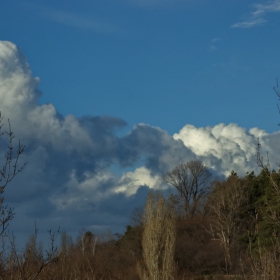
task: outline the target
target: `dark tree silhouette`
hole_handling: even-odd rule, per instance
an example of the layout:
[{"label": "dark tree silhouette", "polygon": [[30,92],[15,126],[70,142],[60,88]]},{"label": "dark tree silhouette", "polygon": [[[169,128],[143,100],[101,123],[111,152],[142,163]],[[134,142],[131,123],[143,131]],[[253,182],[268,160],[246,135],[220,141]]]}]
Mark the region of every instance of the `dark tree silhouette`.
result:
[{"label": "dark tree silhouette", "polygon": [[178,191],[180,195],[183,200],[184,209],[186,213],[192,217],[197,212],[199,208],[199,204],[204,197],[209,193],[210,189],[210,181],[212,176],[207,167],[200,161],[192,161],[180,164],[174,168],[171,172],[167,173],[164,177],[165,182],[175,187]]}]

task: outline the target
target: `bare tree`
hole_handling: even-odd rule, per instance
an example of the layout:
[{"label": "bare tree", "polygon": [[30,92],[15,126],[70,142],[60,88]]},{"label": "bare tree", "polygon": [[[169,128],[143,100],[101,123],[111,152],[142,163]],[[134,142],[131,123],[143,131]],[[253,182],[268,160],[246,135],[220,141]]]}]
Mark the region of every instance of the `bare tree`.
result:
[{"label": "bare tree", "polygon": [[[278,97],[280,101],[280,91],[278,81],[278,77],[276,80],[276,85],[277,86],[273,87],[274,91]],[[280,115],[280,109],[279,104],[277,104],[279,113]]]},{"label": "bare tree", "polygon": [[[256,160],[259,167],[264,171],[266,175],[273,187],[276,195],[280,197],[280,188],[277,183],[273,177],[273,172],[272,172],[268,154],[268,152],[266,153],[266,157],[265,161],[262,155],[261,157],[261,145],[259,139],[257,140],[256,153]],[[280,169],[279,163],[278,166]]]},{"label": "bare tree", "polygon": [[[275,178],[276,173],[274,171],[271,167],[269,156],[268,152],[266,152],[266,157],[264,158],[261,154],[261,144],[259,139],[257,140],[256,151],[256,161],[258,165],[262,170],[266,176],[269,180],[273,188],[273,191],[275,196],[279,201],[280,197],[280,187],[279,183]],[[267,201],[266,200],[268,209],[269,216],[276,224],[280,225],[280,215],[279,210],[277,214],[276,211],[272,209]],[[276,79],[276,86],[274,87],[273,88],[280,101],[280,91],[278,81],[278,79]],[[278,169],[279,167],[278,174],[280,171],[280,164],[278,163],[277,162]],[[280,109],[279,104],[277,104],[279,113],[280,115]]]},{"label": "bare tree", "polygon": [[245,188],[243,184],[242,179],[238,178],[234,173],[224,182],[217,182],[216,186],[210,195],[207,204],[210,214],[211,233],[216,240],[219,240],[224,252],[226,268],[226,272],[229,273],[231,269],[232,264],[230,252],[233,242],[234,238],[236,235],[239,228],[239,216],[242,207],[246,201],[246,195]]},{"label": "bare tree", "polygon": [[[278,234],[274,234],[271,238],[271,246],[266,248],[267,247],[260,245],[259,238],[257,241],[257,248],[256,252],[252,253],[252,243],[250,239],[248,254],[249,252],[249,258],[251,262],[252,276],[250,279],[260,280],[265,279],[270,279],[274,280],[279,279],[280,275],[280,268],[279,264],[280,252],[280,247],[279,238]],[[268,179],[272,187],[272,195],[278,206],[279,204],[280,194],[280,190],[279,179],[277,180],[280,170],[278,170],[278,175],[271,167],[268,151],[266,154],[265,159],[261,154],[261,144],[258,138],[256,148],[256,161],[258,165],[262,171]],[[279,227],[280,223],[280,216],[279,209],[272,207],[270,200],[269,202],[266,196],[264,198],[266,209],[265,213],[269,219],[270,223]],[[280,101],[280,91],[278,81],[276,78],[276,85],[273,89]],[[280,114],[280,108],[278,103],[277,105],[279,114]],[[277,163],[277,164],[280,169],[280,164]]]},{"label": "bare tree", "polygon": [[[4,143],[8,143],[7,149],[0,172],[0,194],[3,194],[7,185],[11,182],[18,173],[22,171],[26,164],[26,163],[19,165],[19,159],[22,154],[24,150],[25,146],[19,141],[16,149],[14,146],[14,135],[12,131],[11,126],[9,119],[8,120],[8,130],[4,132],[3,125],[3,118],[0,111],[0,138],[7,141],[1,141]],[[0,196],[0,236],[3,235],[9,223],[14,217],[14,209],[4,204],[4,198]],[[8,140],[3,139],[6,134]]]},{"label": "bare tree", "polygon": [[184,209],[187,215],[193,217],[195,213],[199,210],[199,204],[205,196],[209,193],[210,189],[210,181],[212,176],[207,167],[200,161],[191,161],[186,163],[182,163],[175,167],[171,172],[167,173],[164,177],[165,182],[175,187],[178,191],[182,199],[183,199]]}]

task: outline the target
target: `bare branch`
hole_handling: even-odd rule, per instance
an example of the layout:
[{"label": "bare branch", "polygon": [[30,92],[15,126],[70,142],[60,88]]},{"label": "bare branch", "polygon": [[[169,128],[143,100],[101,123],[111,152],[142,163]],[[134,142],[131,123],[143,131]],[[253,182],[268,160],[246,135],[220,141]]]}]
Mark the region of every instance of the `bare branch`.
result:
[{"label": "bare branch", "polygon": [[197,212],[199,207],[199,203],[205,195],[206,196],[210,191],[210,186],[211,174],[207,168],[202,162],[198,161],[192,161],[180,164],[174,168],[171,172],[167,173],[164,177],[165,182],[175,187],[184,201],[184,206],[186,213],[191,215],[192,218],[196,211]]},{"label": "bare branch", "polygon": [[[0,138],[7,134],[7,143],[8,141],[7,151],[5,155],[4,162],[0,171],[0,194],[3,194],[6,187],[14,178],[14,177],[24,169],[26,163],[19,165],[19,159],[24,151],[25,146],[19,141],[16,149],[16,151],[14,145],[14,135],[11,126],[10,120],[8,118],[8,130],[4,132],[2,131],[3,127],[3,118],[0,111]],[[14,209],[4,205],[4,199],[2,196],[0,199],[0,236],[3,235],[8,226],[10,221],[14,218]]]},{"label": "bare branch", "polygon": [[264,159],[261,155],[261,145],[259,139],[257,140],[256,153],[256,160],[258,165],[265,173],[267,177],[270,181],[277,195],[280,197],[280,189],[279,187],[273,178],[272,173],[271,166],[270,168],[270,163],[268,153],[267,151],[266,156],[265,162]]}]

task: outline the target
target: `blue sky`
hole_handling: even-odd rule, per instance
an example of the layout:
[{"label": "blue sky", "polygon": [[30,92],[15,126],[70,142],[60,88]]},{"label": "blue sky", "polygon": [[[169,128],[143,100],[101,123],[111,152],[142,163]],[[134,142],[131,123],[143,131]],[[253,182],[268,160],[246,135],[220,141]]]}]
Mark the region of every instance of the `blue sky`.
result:
[{"label": "blue sky", "polygon": [[[125,119],[130,126],[140,122],[148,123],[163,128],[174,134],[187,122],[198,126],[214,125],[221,122],[229,123],[234,122],[246,128],[257,126],[270,131],[277,131],[277,121],[276,102],[272,89],[279,74],[278,48],[279,44],[279,13],[265,10],[259,17],[266,21],[259,25],[257,23],[250,28],[232,28],[241,21],[250,22],[253,13],[257,10],[256,4],[270,5],[265,1],[256,2],[252,1],[163,1],[121,0],[114,1],[6,1],[2,6],[0,34],[2,39],[11,41],[21,48],[28,60],[34,75],[39,76],[41,80],[40,88],[44,93],[40,102],[52,102],[61,114],[88,115],[109,115]],[[280,1],[274,1],[276,11]]]},{"label": "blue sky", "polygon": [[[15,1],[4,1],[1,5],[0,32],[0,108],[6,119],[10,118],[16,135],[26,144],[27,149],[23,159],[28,162],[26,169],[6,192],[6,201],[15,207],[17,215],[11,226],[16,233],[27,234],[35,219],[41,222],[42,230],[58,225],[75,234],[82,228],[93,230],[105,229],[122,230],[127,223],[132,209],[144,203],[147,192],[151,189],[169,189],[161,180],[161,175],[181,162],[195,159],[202,160],[216,174],[224,176],[234,169],[241,175],[257,168],[254,155],[256,139],[260,138],[264,150],[269,151],[272,163],[279,162],[279,115],[277,109],[277,98],[273,91],[276,79],[280,73],[279,46],[280,41],[279,30],[280,0],[268,1],[141,0],[97,1]],[[23,191],[21,181],[25,187]]]}]

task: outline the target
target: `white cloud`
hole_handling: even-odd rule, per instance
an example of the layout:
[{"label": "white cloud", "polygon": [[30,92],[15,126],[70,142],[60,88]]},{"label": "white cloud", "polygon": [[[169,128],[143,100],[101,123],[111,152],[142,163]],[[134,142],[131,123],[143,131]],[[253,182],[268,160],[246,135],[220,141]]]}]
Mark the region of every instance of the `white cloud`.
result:
[{"label": "white cloud", "polygon": [[[21,138],[27,141],[32,139],[40,142],[40,144],[49,145],[55,150],[70,152],[76,151],[87,155],[90,151],[94,154],[100,152],[100,140],[91,136],[89,129],[83,126],[77,118],[71,115],[64,117],[60,116],[52,104],[38,105],[38,101],[41,94],[38,88],[39,82],[39,78],[33,78],[29,66],[19,48],[10,42],[0,41],[0,108],[5,118],[10,118],[13,128]],[[102,142],[109,141],[111,135],[104,135]],[[115,118],[103,119],[103,124],[110,122]],[[93,122],[92,128],[97,121],[88,120],[88,122]],[[116,118],[116,126],[118,124]],[[112,146],[112,143],[107,144]]]},{"label": "white cloud", "polygon": [[267,22],[268,21],[262,18],[256,18],[252,17],[248,19],[248,20],[236,23],[231,26],[233,28],[250,28],[254,27],[259,26]]},{"label": "white cloud", "polygon": [[161,176],[157,175],[152,175],[150,170],[149,170],[145,167],[139,167],[141,168],[137,168],[132,172],[128,172],[122,175],[117,186],[114,191],[117,193],[122,192],[129,196],[136,194],[140,186],[146,186],[152,189],[158,190],[162,190],[167,186],[163,186],[163,182]]},{"label": "white cloud", "polygon": [[222,40],[221,38],[215,37],[217,38],[213,38],[211,42],[214,43],[215,43]]},{"label": "white cloud", "polygon": [[117,27],[114,25],[104,21],[100,20],[93,19],[88,17],[74,14],[65,12],[63,11],[57,11],[48,9],[43,12],[44,16],[49,19],[54,21],[65,25],[79,28],[92,30],[96,32],[103,33],[109,33],[119,31]]},{"label": "white cloud", "polygon": [[267,22],[265,18],[266,14],[274,12],[280,12],[280,0],[275,0],[267,2],[264,4],[254,4],[253,6],[253,10],[247,19],[243,21],[236,23],[231,26],[233,28],[250,28],[254,27],[259,26]]},{"label": "white cloud", "polygon": [[129,4],[134,5],[140,7],[146,8],[163,7],[168,7],[173,4],[179,1],[173,0],[126,0]]},{"label": "white cloud", "polygon": [[[220,124],[213,127],[207,127],[197,128],[191,125],[187,125],[181,129],[179,133],[174,134],[174,139],[178,139],[182,140],[185,146],[190,149],[199,157],[215,170],[219,170],[222,174],[227,175],[233,170],[243,175],[248,171],[257,170],[256,159],[255,157],[256,153],[256,148],[257,138],[259,138],[264,150],[265,151],[273,149],[278,150],[277,146],[273,144],[273,147],[271,147],[273,137],[279,137],[277,133],[269,135],[262,130],[255,128],[248,131],[235,124],[224,125],[226,124]],[[275,166],[276,160],[275,155],[271,155],[273,161]]]},{"label": "white cloud", "polygon": [[93,16],[91,17],[68,12],[51,8],[46,6],[36,4],[26,3],[25,2],[25,6],[38,12],[40,16],[48,20],[62,24],[67,26],[74,27],[82,29],[91,30],[95,32],[102,33],[113,33],[117,32],[117,33],[121,32],[120,27],[107,21],[103,19],[97,18]]},{"label": "white cloud", "polygon": [[217,43],[223,39],[217,37],[215,39],[214,37],[211,41],[211,44],[208,50],[209,51],[211,52],[216,51],[218,50]]},{"label": "white cloud", "polygon": [[[0,67],[1,78],[0,83],[0,97],[1,107],[9,109],[17,107],[18,110],[22,111],[22,108],[28,106],[34,106],[38,101],[39,96],[40,98],[40,93],[37,89],[39,82],[39,78],[37,77],[33,78],[31,75],[31,71],[25,59],[22,54],[16,46],[10,42],[6,41],[2,41],[0,45],[0,52],[1,56]],[[18,114],[18,111],[13,113]]]},{"label": "white cloud", "polygon": [[266,13],[269,12],[279,12],[280,10],[280,2],[279,0],[276,0],[268,2],[265,4],[254,4],[255,10],[252,14],[254,16],[261,16]]},{"label": "white cloud", "polygon": [[213,45],[211,45],[209,49],[209,51],[215,51],[219,49],[215,46]]}]

